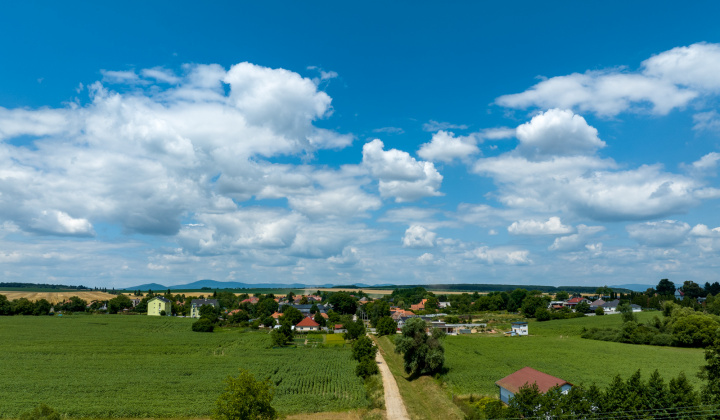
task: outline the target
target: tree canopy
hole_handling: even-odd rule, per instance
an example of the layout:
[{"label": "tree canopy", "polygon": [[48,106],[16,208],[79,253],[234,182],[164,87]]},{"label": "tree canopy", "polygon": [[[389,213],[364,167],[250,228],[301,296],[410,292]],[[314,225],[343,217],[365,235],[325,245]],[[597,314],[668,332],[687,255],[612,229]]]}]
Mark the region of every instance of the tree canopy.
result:
[{"label": "tree canopy", "polygon": [[238,377],[229,377],[225,380],[226,388],[216,401],[216,406],[213,412],[213,418],[219,420],[247,420],[251,419],[264,420],[270,420],[278,418],[276,411],[271,405],[274,394],[274,388],[269,380],[259,381],[248,371],[241,369]]},{"label": "tree canopy", "polygon": [[410,373],[414,376],[418,376],[425,373],[432,373],[440,371],[444,364],[444,348],[441,341],[444,334],[441,330],[433,329],[431,335],[427,335],[425,322],[419,318],[410,318],[402,328],[402,335],[395,340],[396,345],[395,350],[398,353],[403,353],[404,363],[404,368],[406,373]]}]

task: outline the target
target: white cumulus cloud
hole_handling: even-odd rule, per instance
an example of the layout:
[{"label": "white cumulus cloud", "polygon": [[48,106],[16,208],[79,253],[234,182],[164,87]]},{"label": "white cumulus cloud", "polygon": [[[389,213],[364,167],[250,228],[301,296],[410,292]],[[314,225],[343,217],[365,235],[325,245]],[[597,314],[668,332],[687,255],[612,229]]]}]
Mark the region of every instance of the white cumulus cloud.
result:
[{"label": "white cumulus cloud", "polygon": [[436,233],[428,230],[424,227],[419,225],[411,225],[406,231],[402,241],[403,247],[410,248],[430,248],[435,246]]},{"label": "white cumulus cloud", "polygon": [[664,220],[656,222],[648,222],[626,226],[629,236],[644,245],[659,247],[667,247],[676,245],[681,243],[686,239],[691,227],[686,223],[673,220]]},{"label": "white cumulus cloud", "polygon": [[573,228],[571,226],[563,225],[559,217],[550,217],[547,221],[529,220],[522,220],[512,223],[508,228],[508,232],[515,235],[556,235],[567,234],[573,232]]},{"label": "white cumulus cloud", "polygon": [[551,109],[534,117],[528,122],[517,127],[517,135],[520,145],[517,149],[521,154],[530,158],[551,156],[592,154],[596,150],[605,146],[604,142],[598,138],[598,130],[589,125],[583,117],[575,114],[571,110]]},{"label": "white cumulus cloud", "polygon": [[476,144],[477,140],[474,135],[464,136],[455,136],[454,133],[441,130],[432,136],[431,142],[422,144],[418,152],[418,156],[429,161],[440,161],[448,163],[456,159],[465,159],[480,152]]}]

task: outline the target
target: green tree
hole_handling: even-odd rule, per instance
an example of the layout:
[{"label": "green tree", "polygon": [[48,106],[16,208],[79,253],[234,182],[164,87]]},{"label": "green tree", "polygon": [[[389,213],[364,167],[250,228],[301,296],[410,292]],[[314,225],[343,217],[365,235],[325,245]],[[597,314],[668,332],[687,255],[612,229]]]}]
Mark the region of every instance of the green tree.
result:
[{"label": "green tree", "polygon": [[201,319],[206,319],[212,323],[217,322],[219,314],[219,308],[217,308],[211,304],[205,304],[200,306],[199,311]]},{"label": "green tree", "polygon": [[13,306],[11,302],[9,301],[5,295],[0,295],[0,316],[5,316],[14,314],[13,313]]},{"label": "green tree", "polygon": [[294,332],[292,329],[292,324],[290,320],[281,318],[280,327],[274,329],[271,333],[271,339],[274,346],[278,346],[282,347],[292,342],[294,337]]},{"label": "green tree", "polygon": [[352,357],[354,360],[361,361],[367,358],[374,360],[378,350],[373,344],[372,340],[366,336],[362,336],[353,342],[352,347]]},{"label": "green tree", "polygon": [[304,317],[301,311],[291,306],[285,306],[283,314],[280,320],[288,320],[291,325],[295,325],[304,319]]},{"label": "green tree", "polygon": [[657,293],[662,296],[673,296],[676,290],[675,284],[667,279],[661,279],[656,288]]},{"label": "green tree", "polygon": [[598,317],[599,316],[605,315],[605,312],[603,308],[601,307],[597,307],[595,311],[595,313]]},{"label": "green tree", "polygon": [[556,293],[555,298],[556,301],[564,301],[569,299],[569,293],[566,291],[560,291]]},{"label": "green tree", "polygon": [[342,323],[347,332],[344,333],[344,338],[347,340],[354,340],[362,336],[364,336],[365,332],[365,327],[363,321],[358,319],[357,321],[346,321]]},{"label": "green tree", "polygon": [[313,320],[317,323],[322,327],[324,327],[327,325],[327,321],[326,320],[321,314],[318,310],[314,315]]},{"label": "green tree", "polygon": [[52,307],[52,305],[45,299],[41,299],[37,301],[36,301],[34,305],[33,315],[47,315],[49,314]]},{"label": "green tree", "polygon": [[634,321],[632,322],[637,322],[637,318],[635,314],[633,313],[632,308],[629,303],[625,303],[618,305],[617,309],[621,314],[623,323]]},{"label": "green tree", "polygon": [[441,370],[444,363],[444,349],[440,338],[444,337],[444,333],[440,330],[435,329],[429,337],[426,333],[426,326],[424,321],[419,318],[412,318],[402,327],[402,335],[395,339],[396,344],[395,351],[398,353],[403,353],[405,371],[412,374],[414,376],[418,376],[424,373],[433,373]]},{"label": "green tree", "polygon": [[534,315],[537,321],[546,321],[550,320],[552,316],[550,312],[547,308],[543,307],[538,307],[540,308],[537,308]]},{"label": "green tree", "polygon": [[356,375],[365,379],[372,375],[379,373],[379,369],[374,359],[362,359],[356,367]]},{"label": "green tree", "polygon": [[328,300],[330,304],[332,304],[334,310],[341,314],[354,314],[357,309],[357,301],[355,298],[344,292],[338,292],[332,294]]},{"label": "green tree", "polygon": [[17,315],[32,315],[34,310],[34,304],[26,298],[20,298],[13,301],[13,312]]},{"label": "green tree", "polygon": [[115,314],[124,309],[128,308],[132,308],[132,302],[128,296],[121,294],[113,298],[108,301],[108,309],[111,314]]},{"label": "green tree", "polygon": [[397,330],[397,323],[389,316],[384,316],[379,319],[376,326],[376,332],[379,336],[388,335],[395,335]]},{"label": "green tree", "polygon": [[592,312],[589,303],[586,301],[582,301],[576,305],[575,310],[578,313],[582,313],[584,314]]},{"label": "green tree", "polygon": [[69,298],[70,302],[67,305],[66,309],[72,312],[82,312],[86,311],[87,306],[87,302],[77,296],[73,296]]},{"label": "green tree", "polygon": [[532,295],[534,296],[529,296],[524,299],[521,307],[523,314],[527,317],[534,317],[536,312],[538,308],[546,308],[549,302],[549,299],[540,295]]},{"label": "green tree", "polygon": [[720,404],[720,338],[717,338],[713,344],[705,349],[705,355],[706,365],[702,367],[698,376],[706,381],[706,383],[703,387],[702,392],[702,399],[704,404]]},{"label": "green tree", "polygon": [[246,370],[240,369],[240,373],[238,377],[229,377],[225,380],[226,388],[216,401],[216,406],[213,412],[213,418],[219,420],[247,420],[251,419],[264,420],[270,420],[278,418],[276,411],[271,405],[274,394],[274,389],[269,379],[262,381],[256,380],[254,376]]}]

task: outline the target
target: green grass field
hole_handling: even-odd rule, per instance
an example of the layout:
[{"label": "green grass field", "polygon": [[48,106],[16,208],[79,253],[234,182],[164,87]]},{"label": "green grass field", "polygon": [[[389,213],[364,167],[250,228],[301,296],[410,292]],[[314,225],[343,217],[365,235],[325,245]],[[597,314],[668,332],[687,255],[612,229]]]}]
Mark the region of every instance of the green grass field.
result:
[{"label": "green grass field", "polygon": [[[666,347],[645,346],[581,339],[579,335],[583,327],[617,327],[622,323],[619,315],[600,316],[542,322],[530,322],[529,327],[530,337],[504,337],[481,335],[450,336],[445,339],[446,365],[450,370],[443,378],[454,393],[464,395],[470,394],[496,396],[497,392],[496,381],[523,367],[528,366],[566,380],[574,384],[606,386],[617,373],[625,379],[640,368],[645,380],[655,369],[659,370],[666,382],[683,372],[698,390],[701,381],[695,376],[704,362],[704,350]],[[646,321],[656,315],[662,317],[659,312],[639,313],[640,321]]]},{"label": "green grass field", "polygon": [[59,317],[0,317],[0,369],[3,379],[0,383],[0,417],[16,417],[42,402],[71,417],[107,418],[114,417],[156,418],[161,417],[208,417],[224,385],[223,380],[229,375],[236,375],[239,368],[246,368],[261,378],[268,377],[276,384],[276,395],[273,405],[282,413],[337,411],[367,407],[362,380],[354,375],[355,362],[351,360],[349,348],[293,348],[271,349],[268,334],[261,332],[241,332],[237,330],[221,330],[211,334],[191,332],[190,326],[193,320],[181,318],[113,315],[75,315]]}]

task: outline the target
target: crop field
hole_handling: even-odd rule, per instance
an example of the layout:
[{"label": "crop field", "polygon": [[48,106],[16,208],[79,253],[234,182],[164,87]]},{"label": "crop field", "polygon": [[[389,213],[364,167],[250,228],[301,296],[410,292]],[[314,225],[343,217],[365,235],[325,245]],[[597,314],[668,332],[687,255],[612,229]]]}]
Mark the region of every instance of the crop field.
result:
[{"label": "crop field", "polygon": [[75,290],[59,291],[38,292],[36,291],[15,289],[15,291],[0,291],[0,295],[5,295],[9,301],[21,298],[26,298],[31,301],[36,301],[41,299],[45,299],[52,304],[56,304],[63,301],[68,300],[71,296],[76,296],[88,302],[95,300],[103,301],[104,300],[109,300],[115,297],[115,295],[98,291],[79,291]]},{"label": "crop field", "polygon": [[271,348],[268,334],[261,332],[242,332],[238,330],[220,330],[214,333],[193,333],[189,327],[194,320],[181,318],[113,315],[74,315],[59,317],[0,317],[0,370],[4,373],[0,385],[0,418],[17,417],[42,402],[71,417],[107,418],[112,417],[152,418],[163,417],[208,417],[224,385],[223,381],[228,375],[236,376],[239,368],[246,368],[260,378],[268,377],[276,386],[276,394],[273,404],[281,413],[336,411],[367,407],[363,382],[354,373],[355,365],[347,348]]},{"label": "crop field", "polygon": [[[503,337],[480,334],[476,335],[450,336],[445,339],[446,365],[450,370],[443,378],[455,394],[466,395],[470,394],[496,396],[498,391],[495,382],[519,369],[528,366],[579,385],[591,385],[606,386],[617,373],[626,379],[639,368],[645,380],[657,368],[666,382],[683,372],[697,390],[702,382],[695,376],[704,362],[704,350],[626,344],[583,339],[579,337],[582,327],[615,327],[621,324],[620,314],[542,322],[530,322],[529,327],[530,336],[518,337]],[[656,315],[661,317],[660,312],[640,313],[640,321],[644,321]]]}]

